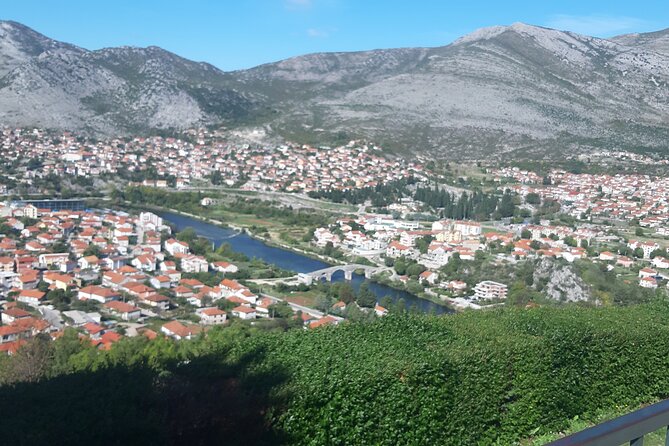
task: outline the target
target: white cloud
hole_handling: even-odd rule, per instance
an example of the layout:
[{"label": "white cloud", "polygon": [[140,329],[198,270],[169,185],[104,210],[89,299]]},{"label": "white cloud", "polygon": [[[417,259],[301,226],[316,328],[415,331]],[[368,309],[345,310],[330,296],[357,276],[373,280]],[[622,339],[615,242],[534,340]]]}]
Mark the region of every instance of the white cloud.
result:
[{"label": "white cloud", "polygon": [[552,17],[547,21],[546,26],[556,29],[575,32],[581,34],[600,37],[609,37],[618,34],[634,32],[648,24],[643,20],[638,18],[623,16],[595,15],[580,16],[560,14]]},{"label": "white cloud", "polygon": [[313,28],[309,28],[308,30],[307,28],[307,35],[312,38],[325,38],[329,36],[330,35],[330,31],[326,30]]}]

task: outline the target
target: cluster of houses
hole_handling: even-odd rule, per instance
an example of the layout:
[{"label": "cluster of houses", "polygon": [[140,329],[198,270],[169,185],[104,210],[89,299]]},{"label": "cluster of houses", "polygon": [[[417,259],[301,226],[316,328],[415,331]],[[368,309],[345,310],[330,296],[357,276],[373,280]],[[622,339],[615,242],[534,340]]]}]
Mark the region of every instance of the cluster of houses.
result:
[{"label": "cluster of houses", "polygon": [[553,171],[549,176],[551,184],[542,185],[543,179],[533,172],[514,168],[505,168],[494,172],[497,180],[511,179],[520,184],[502,185],[501,189],[509,189],[523,196],[533,193],[545,200],[552,200],[561,204],[563,212],[578,218],[586,215],[593,218],[627,221],[637,220],[642,227],[652,228],[661,236],[669,235],[667,228],[669,221],[669,178],[661,178],[637,174],[596,175],[592,174],[575,174],[563,171]]},{"label": "cluster of houses", "polygon": [[[168,311],[186,303],[191,304],[199,321],[198,325],[172,320],[159,329],[164,334],[178,339],[188,338],[209,326],[225,324],[229,317],[250,320],[260,317],[271,317],[271,307],[276,301],[266,297],[260,297],[229,276],[239,271],[237,265],[223,261],[209,262],[205,257],[193,254],[188,244],[171,236],[170,229],[158,215],[146,211],[136,216],[114,211],[80,211],[37,209],[33,206],[1,205],[0,223],[12,233],[0,234],[0,309],[3,324],[0,328],[0,351],[13,352],[29,338],[39,333],[48,333],[57,337],[66,326],[74,327],[102,348],[108,348],[123,336],[117,328],[117,323],[141,323],[152,317],[170,318]],[[183,276],[188,273],[222,273],[223,279],[215,286],[208,286],[196,279]],[[54,306],[53,299],[61,299],[67,294],[74,302],[90,303],[89,311]],[[148,336],[156,336],[156,332],[147,328],[139,330]],[[227,313],[220,308],[219,301],[226,302]],[[317,318],[305,317],[306,322]]]},{"label": "cluster of houses", "polygon": [[[337,148],[284,145],[273,147],[230,144],[221,132],[204,129],[186,130],[182,138],[140,137],[129,140],[114,139],[103,141],[88,141],[70,133],[54,134],[38,129],[4,129],[0,134],[0,150],[7,159],[40,159],[41,163],[28,169],[20,169],[11,176],[14,181],[31,185],[33,178],[54,174],[58,175],[97,176],[101,174],[116,174],[122,171],[142,171],[152,167],[159,177],[145,180],[144,185],[156,187],[168,187],[167,178],[175,178],[175,187],[188,187],[193,181],[207,178],[216,171],[221,182],[230,186],[239,185],[248,190],[264,190],[300,192],[357,187],[374,186],[380,182],[391,181],[412,175],[423,176],[421,164],[399,160],[390,161],[376,154],[379,148],[353,142]],[[9,193],[5,184],[0,192]]]},{"label": "cluster of houses", "polygon": [[[480,222],[443,220],[433,222],[429,227],[416,221],[397,219],[387,215],[367,215],[352,219],[341,219],[329,227],[321,227],[314,231],[313,243],[320,248],[328,246],[336,247],[353,256],[363,256],[379,263],[387,258],[394,259],[402,258],[414,260],[427,268],[418,279],[425,287],[440,287],[461,295],[467,293],[475,300],[493,300],[506,298],[506,284],[483,281],[468,291],[466,283],[456,277],[445,280],[439,271],[456,253],[463,261],[474,260],[478,251],[488,251],[494,246],[500,260],[516,261],[539,256],[546,256],[563,259],[569,262],[588,258],[587,246],[593,242],[618,242],[621,238],[612,236],[603,227],[592,224],[584,224],[574,227],[554,225],[544,220],[537,224],[507,225],[508,231],[482,231]],[[657,242],[630,240],[627,244],[629,249],[636,252],[638,259],[603,251],[597,259],[591,260],[608,262],[611,269],[614,265],[629,268],[636,264],[645,264],[650,261],[652,267],[662,269],[669,265],[669,260],[651,253],[662,248]],[[646,270],[638,285],[654,289],[663,276],[651,270],[652,274]],[[393,275],[391,279],[406,283],[409,277]]]}]

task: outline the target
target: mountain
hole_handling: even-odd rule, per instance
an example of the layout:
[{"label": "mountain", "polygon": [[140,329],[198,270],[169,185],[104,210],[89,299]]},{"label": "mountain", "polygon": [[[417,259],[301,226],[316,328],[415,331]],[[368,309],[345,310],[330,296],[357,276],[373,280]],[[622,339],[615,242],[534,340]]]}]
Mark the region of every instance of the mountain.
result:
[{"label": "mountain", "polygon": [[390,49],[359,52],[310,54],[239,71],[223,72],[210,65],[189,61],[159,48],[111,48],[92,51],[53,41],[17,23],[0,21],[0,125],[36,125],[108,134],[152,131],[198,125],[263,126],[275,134],[306,143],[345,141],[351,138],[369,138],[401,153],[429,152],[443,158],[453,157],[556,156],[583,152],[595,147],[666,151],[669,138],[669,30],[654,33],[624,35],[607,40],[519,23],[480,29],[444,47]]},{"label": "mountain", "polygon": [[106,134],[124,133],[207,124],[214,124],[247,116],[251,112],[258,114],[252,92],[248,94],[229,88],[228,75],[208,64],[192,62],[156,47],[140,48],[121,47],[90,51],[51,40],[22,25],[12,22],[0,22],[0,59],[3,63],[0,73],[0,123],[15,126],[28,125],[89,131]]},{"label": "mountain", "polygon": [[[456,155],[479,157],[513,151],[541,155],[579,151],[593,147],[666,149],[669,132],[669,56],[649,49],[650,45],[626,44],[522,24],[506,27],[496,27],[479,30],[444,47],[413,51],[411,61],[390,72],[379,68],[374,78],[362,79],[351,88],[328,88],[329,94],[318,93],[308,101],[287,111],[276,125],[290,133],[323,128],[331,132],[342,131],[353,136],[361,133],[380,142],[418,150],[426,149],[445,157]],[[300,68],[302,60],[298,58],[292,65]]]}]

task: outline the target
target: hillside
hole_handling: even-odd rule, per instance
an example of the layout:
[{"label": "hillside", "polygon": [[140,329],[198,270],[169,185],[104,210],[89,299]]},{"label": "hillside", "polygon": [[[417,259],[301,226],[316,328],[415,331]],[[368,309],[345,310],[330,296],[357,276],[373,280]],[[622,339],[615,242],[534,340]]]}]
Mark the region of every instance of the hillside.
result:
[{"label": "hillside", "polygon": [[598,147],[666,152],[669,135],[669,31],[621,36],[607,40],[519,23],[478,30],[444,47],[389,49],[359,52],[310,54],[239,71],[223,72],[210,65],[189,61],[159,48],[113,48],[91,51],[51,40],[15,22],[0,22],[0,125],[35,125],[108,134],[152,131],[201,125],[264,126],[270,133],[301,141],[318,143],[369,137],[400,153],[427,152],[442,158],[461,158],[546,156],[561,157]]},{"label": "hillside", "polygon": [[[207,338],[176,342],[164,339],[150,341],[142,337],[121,341],[106,353],[84,345],[72,331],[54,343],[38,339],[9,360],[0,361],[0,379],[6,383],[0,388],[0,428],[7,444],[43,444],[57,439],[64,444],[213,444],[297,444],[396,445],[407,444],[514,444],[522,438],[549,439],[570,426],[572,420],[595,420],[602,412],[615,413],[669,396],[669,326],[666,318],[667,304],[656,304],[600,309],[571,307],[483,311],[445,317],[391,316],[372,323],[353,323],[310,331],[266,332],[238,324],[209,332]],[[28,376],[33,378],[28,383],[14,380]]]}]

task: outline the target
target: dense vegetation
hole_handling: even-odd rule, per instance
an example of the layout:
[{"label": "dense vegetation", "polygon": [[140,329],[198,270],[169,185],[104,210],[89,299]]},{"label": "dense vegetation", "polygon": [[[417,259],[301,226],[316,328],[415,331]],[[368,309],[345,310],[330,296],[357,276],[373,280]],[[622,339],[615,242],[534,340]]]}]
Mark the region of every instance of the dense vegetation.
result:
[{"label": "dense vegetation", "polygon": [[417,189],[414,196],[415,200],[425,203],[435,209],[440,209],[440,215],[445,218],[462,219],[487,220],[491,218],[497,219],[509,217],[513,216],[516,210],[516,206],[513,195],[507,191],[501,197],[486,193],[474,191],[470,194],[464,192],[458,197],[446,190],[436,188],[426,187]]},{"label": "dense vegetation", "polygon": [[[320,226],[325,225],[329,222],[327,214],[305,210],[296,210],[291,207],[279,207],[276,203],[255,198],[235,198],[226,201],[217,206],[221,209],[240,214],[253,215],[259,218],[275,219],[287,225],[304,226]],[[145,187],[127,187],[124,191],[114,190],[111,197],[118,201],[127,200],[133,204],[144,205],[151,205],[179,210],[185,212],[195,213],[202,216],[209,216],[212,210],[208,207],[199,204],[204,197],[201,192],[171,192],[157,188]]]},{"label": "dense vegetation", "polygon": [[370,323],[354,323],[311,331],[261,332],[252,327],[239,325],[210,331],[207,338],[177,343],[166,340],[129,339],[102,354],[80,344],[76,337],[69,334],[49,346],[38,339],[0,368],[4,382],[15,381],[29,371],[28,382],[7,383],[0,390],[0,427],[6,444],[41,444],[58,440],[64,443],[149,444],[263,443],[268,444],[513,444],[521,439],[560,431],[574,418],[591,419],[603,410],[620,410],[669,396],[669,322],[666,317],[669,305],[661,302],[630,307],[510,309],[467,313],[450,317],[392,316]]},{"label": "dense vegetation", "polygon": [[321,199],[326,199],[338,203],[346,202],[350,204],[361,204],[369,200],[374,207],[382,207],[398,201],[404,196],[409,193],[407,187],[411,185],[415,184],[416,180],[412,177],[391,182],[381,183],[373,187],[356,188],[354,184],[350,184],[351,188],[343,190],[336,189],[316,191],[311,191],[307,194],[312,198]]}]

